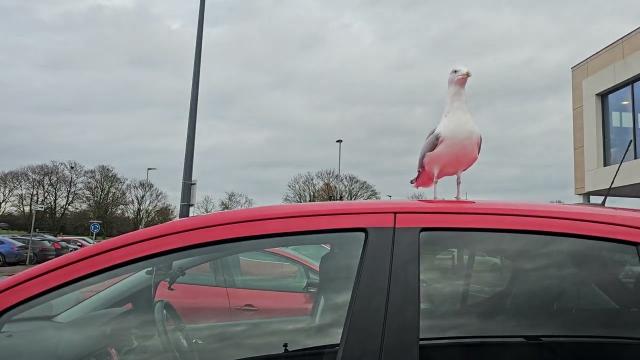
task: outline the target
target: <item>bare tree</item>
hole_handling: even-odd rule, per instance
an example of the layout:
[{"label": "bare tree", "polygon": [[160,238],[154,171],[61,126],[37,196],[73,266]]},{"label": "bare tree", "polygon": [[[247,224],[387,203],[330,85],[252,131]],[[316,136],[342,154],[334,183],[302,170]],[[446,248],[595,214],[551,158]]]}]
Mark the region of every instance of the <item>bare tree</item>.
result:
[{"label": "bare tree", "polygon": [[369,200],[380,199],[380,195],[373,185],[351,174],[346,174],[341,176],[341,185],[339,190],[340,198],[344,200]]},{"label": "bare tree", "polygon": [[83,185],[85,172],[83,166],[75,161],[61,162],[53,162],[45,165],[44,182],[44,197],[45,213],[49,221],[49,229],[58,232],[63,229],[65,218],[71,210],[77,210],[84,189]]},{"label": "bare tree", "polygon": [[166,202],[157,209],[157,210],[153,212],[149,218],[145,220],[145,226],[151,226],[167,222],[172,220],[176,218],[175,210],[173,206],[167,202]]},{"label": "bare tree", "polygon": [[105,233],[108,233],[115,219],[123,210],[127,202],[126,179],[118,174],[113,167],[105,165],[99,165],[92,169],[86,171],[86,179],[84,183],[84,192],[83,201],[90,218],[103,221],[103,226]]},{"label": "bare tree", "polygon": [[213,196],[209,195],[206,195],[196,204],[195,209],[197,214],[206,214],[214,212],[216,209],[216,201]]},{"label": "bare tree", "polygon": [[325,169],[314,172],[309,172],[294,176],[289,182],[287,186],[287,190],[283,198],[284,203],[296,203],[326,201],[339,200],[368,200],[379,199],[380,195],[373,185],[366,181],[352,174],[346,174],[338,175],[336,171],[331,169]]},{"label": "bare tree", "polygon": [[283,198],[284,203],[300,203],[320,201],[320,183],[313,172],[308,172],[303,174],[297,174],[291,179],[287,185],[287,190]]},{"label": "bare tree", "polygon": [[218,207],[220,211],[245,208],[249,208],[254,206],[254,200],[249,197],[245,194],[238,192],[232,191],[230,192],[225,192],[225,194],[218,202]]},{"label": "bare tree", "polygon": [[412,200],[421,200],[426,199],[425,193],[423,192],[414,192],[407,197],[407,199]]},{"label": "bare tree", "polygon": [[47,164],[38,164],[29,166],[16,170],[16,174],[17,188],[14,199],[14,208],[22,220],[23,225],[30,222],[32,211],[34,205],[44,203],[46,184],[45,179],[47,168]]},{"label": "bare tree", "polygon": [[156,187],[152,182],[144,180],[132,180],[126,185],[128,201],[126,207],[126,213],[130,220],[133,227],[137,229],[142,227],[146,224],[150,224],[158,217],[157,213],[163,210],[172,209],[168,202],[168,195]]},{"label": "bare tree", "polygon": [[174,208],[170,205],[166,194],[146,181],[128,181],[111,166],[103,165],[87,170],[79,163],[72,161],[63,162],[53,161],[52,162],[28,166],[8,172],[0,172],[0,214],[5,213],[4,218],[10,219],[19,229],[28,230],[31,222],[33,205],[44,205],[44,211],[38,213],[36,220],[36,228],[57,232],[84,232],[89,219],[103,220],[104,230],[113,234],[119,234],[141,226],[144,222],[149,225],[167,221],[175,217]]},{"label": "bare tree", "polygon": [[65,162],[57,162],[53,161],[49,163],[27,166],[16,171],[17,190],[14,197],[15,201],[14,206],[18,213],[26,224],[31,216],[31,210],[34,205],[40,204],[46,207],[42,218],[49,230],[57,232],[61,230],[70,211],[77,209],[83,191],[84,169],[79,163],[71,161]]},{"label": "bare tree", "polygon": [[10,171],[6,172],[0,172],[0,217],[8,213],[14,200],[14,196],[15,196],[18,190],[18,178],[19,174],[15,171]]}]

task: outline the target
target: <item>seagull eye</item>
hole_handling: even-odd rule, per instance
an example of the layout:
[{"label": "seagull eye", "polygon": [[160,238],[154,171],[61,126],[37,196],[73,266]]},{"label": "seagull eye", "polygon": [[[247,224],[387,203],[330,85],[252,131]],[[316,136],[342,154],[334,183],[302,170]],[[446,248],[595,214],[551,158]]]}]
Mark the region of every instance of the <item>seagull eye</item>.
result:
[{"label": "seagull eye", "polygon": [[459,71],[455,69],[452,71],[454,74],[457,74]]}]

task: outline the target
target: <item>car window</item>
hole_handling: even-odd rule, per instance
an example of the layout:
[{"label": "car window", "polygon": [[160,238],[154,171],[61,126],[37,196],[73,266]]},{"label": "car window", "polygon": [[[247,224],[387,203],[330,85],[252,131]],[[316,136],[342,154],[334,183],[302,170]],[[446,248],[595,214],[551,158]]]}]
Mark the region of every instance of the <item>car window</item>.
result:
[{"label": "car window", "polygon": [[181,284],[201,285],[208,286],[224,286],[224,281],[220,281],[223,279],[217,279],[216,276],[217,271],[214,268],[214,261],[210,261],[204,263],[193,266],[184,270],[184,274],[179,278],[177,279],[176,283]]},{"label": "car window", "polygon": [[545,235],[478,232],[456,232],[435,231],[422,233],[420,237],[420,264],[421,338],[432,338],[470,336],[534,334],[636,336],[640,326],[640,284],[636,281],[640,273],[640,260],[635,246],[621,243]]},{"label": "car window", "polygon": [[317,245],[313,245],[295,246],[288,247],[289,250],[296,252],[317,263],[319,263],[321,259],[329,250],[329,245],[325,244],[321,244]]},{"label": "car window", "polygon": [[277,249],[269,249],[264,251],[257,251],[242,253],[226,259],[225,274],[228,278],[230,287],[252,289],[257,289],[275,291],[304,291],[308,279],[307,272],[302,264],[290,258],[270,252],[271,251],[277,251]]},{"label": "car window", "polygon": [[[3,336],[3,358],[97,358],[152,359],[170,358],[169,354],[179,353],[182,359],[209,358],[212,353],[218,359],[237,359],[270,354],[276,359],[285,351],[314,349],[309,358],[334,359],[337,353],[366,236],[361,232],[347,232],[276,237],[229,242],[175,252],[134,262],[126,266],[108,270],[33,299],[0,317],[0,331]],[[296,290],[289,292],[279,292],[207,286],[215,283],[224,261],[236,259],[244,277],[238,279],[257,288],[271,289],[274,284]],[[299,263],[282,250],[292,245],[312,245],[331,244],[331,250],[323,259],[323,273],[313,275],[314,263]],[[204,286],[185,284],[185,278]],[[38,346],[25,346],[34,340],[38,338]]]},{"label": "car window", "polygon": [[82,287],[51,300],[25,311],[15,316],[14,319],[22,319],[46,317],[53,317],[62,313],[106,289],[110,287],[131,275],[131,272],[117,276],[109,277],[89,286]]}]

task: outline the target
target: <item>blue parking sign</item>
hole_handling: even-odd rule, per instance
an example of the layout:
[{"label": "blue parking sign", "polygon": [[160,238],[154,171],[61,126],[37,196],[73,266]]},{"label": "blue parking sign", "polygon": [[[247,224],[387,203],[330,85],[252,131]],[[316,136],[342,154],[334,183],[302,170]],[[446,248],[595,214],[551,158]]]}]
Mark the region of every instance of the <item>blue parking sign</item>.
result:
[{"label": "blue parking sign", "polygon": [[99,223],[92,223],[90,226],[90,231],[94,234],[98,233],[100,231],[101,227]]}]

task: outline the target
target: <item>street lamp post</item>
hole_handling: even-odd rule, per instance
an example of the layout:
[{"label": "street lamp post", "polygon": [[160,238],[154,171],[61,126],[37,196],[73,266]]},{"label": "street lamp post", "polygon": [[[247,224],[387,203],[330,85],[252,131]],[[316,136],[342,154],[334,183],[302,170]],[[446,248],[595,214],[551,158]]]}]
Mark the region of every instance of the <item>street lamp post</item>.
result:
[{"label": "street lamp post", "polygon": [[[148,167],[146,170],[146,184],[148,187],[149,183],[149,172],[155,170],[157,170],[157,168],[153,167]],[[145,218],[144,210],[143,209],[141,216],[141,223],[139,229],[143,229],[145,224],[146,219]]]},{"label": "street lamp post", "polygon": [[189,217],[191,205],[191,194],[193,183],[192,177],[196,126],[198,101],[200,74],[202,46],[205,0],[200,0],[195,52],[189,115],[183,173],[183,177],[181,187],[181,197],[179,209],[179,218]]},{"label": "street lamp post", "polygon": [[34,229],[36,214],[37,211],[43,211],[44,209],[44,205],[33,205],[31,209],[32,213],[32,220],[30,233],[30,237],[28,246],[28,250],[27,254],[26,263],[28,266],[30,263],[30,258],[32,254],[32,244]]},{"label": "street lamp post", "polygon": [[157,168],[153,167],[148,167],[146,170],[146,182],[149,182],[149,173],[150,171],[157,170]]},{"label": "street lamp post", "polygon": [[337,193],[338,200],[342,200],[340,185],[341,183],[341,146],[343,142],[343,139],[338,139],[337,138],[336,143],[338,143],[339,150],[338,157],[338,182]]}]

